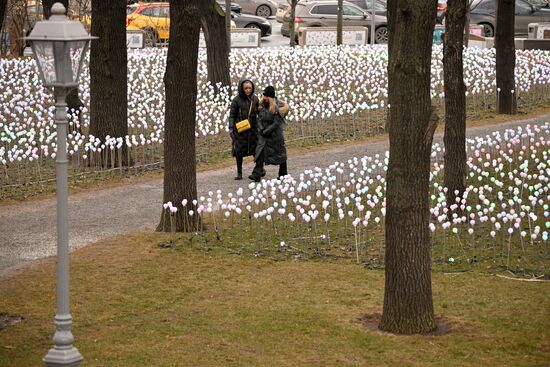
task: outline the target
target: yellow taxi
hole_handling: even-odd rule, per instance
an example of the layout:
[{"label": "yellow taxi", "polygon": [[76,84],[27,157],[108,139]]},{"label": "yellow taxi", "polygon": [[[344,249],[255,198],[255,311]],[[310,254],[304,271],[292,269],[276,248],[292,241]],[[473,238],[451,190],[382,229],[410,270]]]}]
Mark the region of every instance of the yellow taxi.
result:
[{"label": "yellow taxi", "polygon": [[169,28],[170,24],[169,19],[169,3],[163,2],[159,2],[157,3],[141,3],[127,7],[127,12],[126,25],[127,29],[139,29],[145,32],[145,44],[148,46],[152,46],[159,42],[166,42],[169,37]]},{"label": "yellow taxi", "polygon": [[[129,30],[141,30],[145,32],[145,46],[153,46],[158,43],[168,42],[169,36],[170,21],[169,14],[169,2],[153,2],[151,3],[140,3],[128,6],[127,9],[126,28]],[[231,29],[236,27],[235,23],[231,20]]]}]

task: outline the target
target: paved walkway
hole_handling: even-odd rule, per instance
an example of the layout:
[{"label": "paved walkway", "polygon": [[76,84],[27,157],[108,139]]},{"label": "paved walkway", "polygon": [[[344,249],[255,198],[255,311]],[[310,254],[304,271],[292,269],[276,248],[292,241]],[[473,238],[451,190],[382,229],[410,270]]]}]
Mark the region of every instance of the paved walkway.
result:
[{"label": "paved walkway", "polygon": [[[95,190],[71,195],[69,200],[70,228],[70,246],[72,250],[111,236],[135,230],[153,230],[160,217],[162,198],[162,179],[114,188]],[[55,198],[0,207],[0,277],[15,269],[23,267],[30,261],[55,255],[56,247],[56,205]],[[359,143],[334,147],[327,150],[291,155],[288,164],[290,174],[296,174],[316,166],[325,167],[336,161],[343,161],[355,156],[372,155],[376,153],[382,153],[388,149],[387,139],[371,143]],[[235,168],[231,166],[215,170],[200,172],[197,177],[199,196],[220,189],[225,192],[234,191],[240,186],[247,187],[248,181],[233,181]],[[550,114],[536,118],[470,128],[466,131],[469,137],[487,134],[496,130],[502,130],[529,123],[542,123],[550,121]],[[245,159],[244,171],[247,176],[252,169],[251,157]],[[267,178],[275,177],[277,166],[267,166]],[[442,142],[442,133],[435,133],[434,142]]]}]

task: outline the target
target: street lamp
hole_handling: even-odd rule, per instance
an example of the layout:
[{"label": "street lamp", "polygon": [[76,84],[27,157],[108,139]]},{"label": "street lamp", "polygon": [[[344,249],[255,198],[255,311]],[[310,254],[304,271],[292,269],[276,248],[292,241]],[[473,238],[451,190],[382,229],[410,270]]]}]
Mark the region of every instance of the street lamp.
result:
[{"label": "street lamp", "polygon": [[[376,12],[376,8],[375,4],[376,0],[370,0],[372,5],[372,7],[370,7],[372,13],[371,16],[371,27],[370,32],[371,30],[370,39],[371,45],[375,45],[376,27],[375,20]],[[365,0],[366,6],[368,10],[369,8],[369,0]]]},{"label": "street lamp", "polygon": [[25,39],[30,42],[44,87],[54,87],[56,113],[55,118],[57,134],[56,177],[57,217],[57,285],[56,289],[57,309],[54,321],[56,330],[53,339],[54,345],[43,359],[46,366],[78,366],[84,358],[73,344],[74,339],[71,331],[72,319],[70,312],[69,293],[69,257],[68,234],[68,214],[67,153],[66,140],[68,123],[66,97],[69,90],[77,87],[83,60],[91,40],[96,38],[89,35],[80,22],[69,20],[65,14],[66,8],[60,3],[56,3],[52,6],[50,20],[37,22],[31,34]]}]

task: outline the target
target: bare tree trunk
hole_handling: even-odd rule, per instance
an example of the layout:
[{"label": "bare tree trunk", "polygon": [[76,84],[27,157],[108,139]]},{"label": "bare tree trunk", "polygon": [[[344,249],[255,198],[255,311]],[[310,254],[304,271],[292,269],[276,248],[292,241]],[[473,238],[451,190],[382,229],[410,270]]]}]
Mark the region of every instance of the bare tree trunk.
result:
[{"label": "bare tree trunk", "polygon": [[431,60],[433,33],[436,20],[436,0],[417,1],[388,0],[389,28],[389,61],[388,66],[389,108],[388,127],[390,147],[390,154],[387,178],[387,211],[385,231],[386,244],[385,261],[385,289],[383,313],[379,328],[385,331],[402,334],[425,333],[436,329],[432,299],[429,220],[429,182],[431,145],[438,118],[431,104],[430,90]]},{"label": "bare tree trunk", "polygon": [[444,143],[445,147],[444,164],[444,186],[448,188],[447,195],[447,203],[451,206],[457,195],[461,196],[465,189],[466,181],[466,103],[465,93],[466,89],[463,76],[463,48],[465,19],[468,6],[468,0],[448,0],[445,18],[445,31],[443,55],[445,101],[445,122]]},{"label": "bare tree trunk", "polygon": [[515,8],[515,0],[497,0],[496,23],[495,43],[496,51],[496,60],[497,98],[497,110],[499,114],[516,114],[515,74],[515,45],[514,40]]},{"label": "bare tree trunk", "polygon": [[[109,1],[92,1],[92,35],[100,38],[91,42],[90,63],[90,134],[104,142],[107,136],[118,138],[128,136],[127,101],[127,59],[126,36],[126,0],[111,0]],[[110,162],[114,161],[117,166],[121,160],[122,165],[128,165],[127,148],[125,144],[120,152],[112,151],[121,154],[121,158],[117,156],[107,159],[105,166],[111,166]]]},{"label": "bare tree trunk", "polygon": [[337,45],[341,45],[342,43],[343,22],[343,0],[338,0],[337,24],[337,34],[336,41]]},{"label": "bare tree trunk", "polygon": [[227,29],[225,25],[225,14],[223,10],[214,0],[201,0],[201,24],[206,43],[207,51],[207,61],[208,79],[214,87],[216,92],[219,91],[218,87],[230,86],[229,46],[227,42]]},{"label": "bare tree trunk", "polygon": [[9,35],[9,47],[11,56],[16,57],[22,57],[25,46],[23,38],[25,35],[25,24],[27,21],[27,16],[26,7],[27,1],[23,0],[15,0],[10,6],[10,15],[7,27]]},{"label": "bare tree trunk", "polygon": [[0,36],[3,29],[3,22],[5,17],[7,6],[8,0],[0,0]]},{"label": "bare tree trunk", "polygon": [[[197,65],[200,23],[199,12],[199,0],[190,0],[183,2],[179,0],[170,0],[171,23],[170,28],[170,41],[168,50],[166,70],[164,78],[166,98],[165,112],[164,159],[164,190],[163,199],[164,203],[170,202],[179,209],[176,215],[176,231],[191,231],[197,228],[197,221],[192,220],[197,216],[196,209],[193,217],[184,214],[184,210],[190,210],[192,201],[197,199],[196,171],[195,127],[197,84]],[[156,231],[170,231],[170,213],[164,211]],[[189,201],[186,209],[182,205],[182,199]]]},{"label": "bare tree trunk", "polygon": [[468,48],[469,43],[470,31],[470,18],[471,4],[472,6],[474,0],[467,0],[468,5],[467,5],[465,18],[464,19],[464,46]]},{"label": "bare tree trunk", "polygon": [[291,6],[290,13],[290,22],[289,26],[290,30],[290,45],[291,47],[295,47],[296,43],[295,26],[295,21],[296,7],[299,0],[291,0],[290,5]]}]

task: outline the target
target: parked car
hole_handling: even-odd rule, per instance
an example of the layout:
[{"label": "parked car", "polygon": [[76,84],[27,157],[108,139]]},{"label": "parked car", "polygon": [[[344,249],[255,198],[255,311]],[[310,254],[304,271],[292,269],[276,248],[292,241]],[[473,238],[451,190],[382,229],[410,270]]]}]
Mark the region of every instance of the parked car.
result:
[{"label": "parked car", "polygon": [[[170,21],[169,8],[169,2],[153,2],[151,3],[140,3],[127,6],[126,28],[129,30],[142,30],[145,34],[145,38],[144,42],[146,46],[153,46],[160,42],[167,42],[169,38]],[[235,28],[236,24],[232,21],[231,27]]]},{"label": "parked car", "polygon": [[[438,24],[442,24],[445,16],[445,14],[447,7],[447,1],[445,0],[439,0],[437,6],[437,16],[436,21]],[[466,1],[471,1],[469,0],[468,0]]]},{"label": "parked car", "polygon": [[251,14],[262,17],[267,18],[271,16],[276,14],[278,3],[273,0],[232,0],[234,2],[242,7],[242,13]]},{"label": "parked car", "polygon": [[286,2],[284,3],[279,3],[278,7],[276,11],[276,21],[280,23],[284,22],[283,21],[284,15],[291,10],[291,7]]},{"label": "parked car", "polygon": [[[234,12],[239,14],[242,12],[242,8],[241,6],[237,4],[232,2],[231,5],[231,12]],[[225,10],[225,0],[216,0],[216,1],[221,7],[221,8]]]},{"label": "parked car", "polygon": [[[155,2],[157,1],[151,0],[127,0],[127,5],[137,4],[142,3],[148,3]],[[239,5],[232,2],[231,5],[231,10],[232,12],[241,13],[242,8]],[[224,9],[225,9],[225,0],[216,0],[217,3]]]},{"label": "parked car", "polygon": [[[338,1],[317,0],[313,1],[306,1],[298,3],[296,8],[295,29],[297,35],[300,28],[307,27],[336,27],[337,23],[337,17]],[[362,26],[369,28],[369,39],[371,36],[371,14],[354,5],[347,1],[343,1],[343,26]],[[375,43],[387,43],[388,37],[387,18],[382,16],[375,16]],[[287,13],[284,17],[281,33],[285,36],[290,37],[290,15]]]},{"label": "parked car", "polygon": [[[515,9],[515,32],[516,36],[521,36],[526,37],[528,33],[528,23],[545,22],[550,22],[550,9],[534,5],[525,0],[516,0]],[[470,20],[471,24],[477,24],[482,25],[484,29],[484,33],[486,37],[494,37],[496,21],[496,5],[494,0],[482,0],[473,4],[471,9]]]},{"label": "parked car", "polygon": [[[277,10],[276,20],[282,24],[284,16],[286,12],[290,11],[290,7],[287,1],[279,2],[279,6]],[[374,4],[375,4],[375,14],[382,16],[387,16],[387,0],[376,0]],[[347,0],[348,2],[353,4],[364,10],[371,12],[373,0]]]},{"label": "parked car", "polygon": [[259,29],[261,32],[261,37],[266,37],[272,35],[272,30],[271,23],[266,19],[262,17],[252,15],[232,13],[232,19],[235,23],[237,28]]},{"label": "parked car", "polygon": [[[374,1],[375,10],[375,14],[381,16],[387,16],[387,1],[385,0],[378,0]],[[367,11],[371,12],[373,5],[373,0],[345,0],[353,4],[366,11]]]},{"label": "parked car", "polygon": [[127,29],[139,29],[145,32],[145,46],[153,46],[159,42],[166,42],[169,38],[169,29],[170,25],[169,16],[169,3],[165,2],[155,2],[151,3],[140,3],[131,5],[127,7],[127,14],[126,25]]},{"label": "parked car", "polygon": [[280,23],[284,22],[283,21],[284,15],[291,10],[291,7],[289,3],[290,0],[279,0],[278,2],[278,6],[276,12],[276,21]]}]

